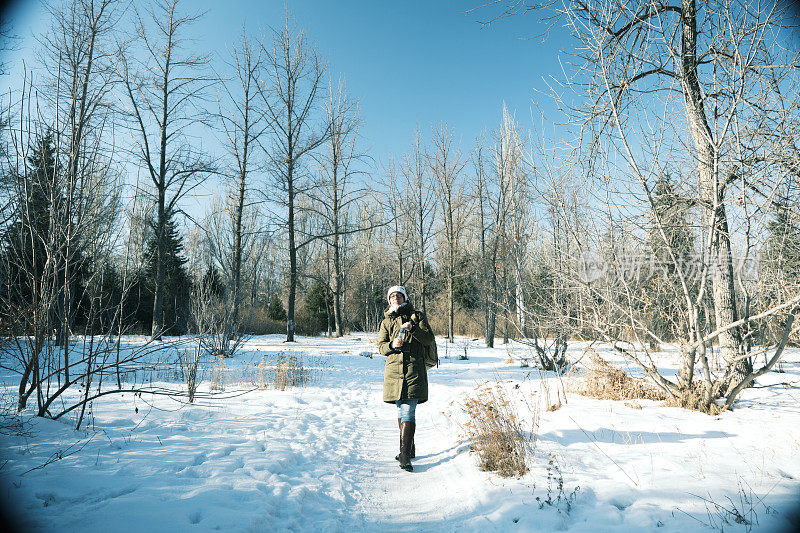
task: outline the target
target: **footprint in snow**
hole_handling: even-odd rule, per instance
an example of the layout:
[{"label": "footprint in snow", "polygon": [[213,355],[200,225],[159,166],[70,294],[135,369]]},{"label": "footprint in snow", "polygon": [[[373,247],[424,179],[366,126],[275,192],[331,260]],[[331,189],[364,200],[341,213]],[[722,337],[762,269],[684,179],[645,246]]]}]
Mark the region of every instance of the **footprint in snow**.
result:
[{"label": "footprint in snow", "polygon": [[194,511],[196,512],[189,513],[188,517],[190,524],[198,524],[202,519],[202,513],[199,511]]},{"label": "footprint in snow", "polygon": [[220,458],[228,456],[237,448],[234,446],[227,446],[217,452],[216,452],[211,455],[212,458]]},{"label": "footprint in snow", "polygon": [[626,501],[618,499],[617,499],[610,501],[611,505],[612,505],[618,509],[618,510],[623,511],[631,505],[633,503],[630,501]]},{"label": "footprint in snow", "polygon": [[42,500],[43,507],[47,507],[57,502],[57,496],[53,493],[36,493],[35,496],[38,499]]}]

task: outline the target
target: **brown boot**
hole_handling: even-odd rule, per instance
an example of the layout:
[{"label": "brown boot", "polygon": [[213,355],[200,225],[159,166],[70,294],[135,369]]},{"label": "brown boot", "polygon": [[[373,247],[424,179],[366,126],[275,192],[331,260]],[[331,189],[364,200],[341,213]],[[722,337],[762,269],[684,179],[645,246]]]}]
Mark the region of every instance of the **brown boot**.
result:
[{"label": "brown boot", "polygon": [[[415,443],[412,436],[412,441],[410,454],[409,457],[411,458],[415,458]],[[397,420],[399,430],[401,427],[401,420],[399,417]],[[399,454],[395,456],[395,460],[400,460],[400,456]],[[402,438],[401,436],[400,444],[401,450],[402,448]]]},{"label": "brown boot", "polygon": [[411,445],[413,441],[415,430],[415,422],[409,422],[401,422],[401,448],[399,456],[400,467],[405,470],[411,472],[413,468],[410,461]]}]

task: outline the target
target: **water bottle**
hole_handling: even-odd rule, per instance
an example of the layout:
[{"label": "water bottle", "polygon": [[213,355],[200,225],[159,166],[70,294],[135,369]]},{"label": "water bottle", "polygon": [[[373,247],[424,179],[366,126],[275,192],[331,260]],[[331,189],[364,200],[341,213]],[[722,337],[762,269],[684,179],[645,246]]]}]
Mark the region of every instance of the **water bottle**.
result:
[{"label": "water bottle", "polygon": [[[405,342],[408,336],[408,330],[404,328],[400,328],[400,329],[395,339],[396,341],[400,341],[401,343]],[[399,348],[394,348],[399,351],[401,349]]]}]

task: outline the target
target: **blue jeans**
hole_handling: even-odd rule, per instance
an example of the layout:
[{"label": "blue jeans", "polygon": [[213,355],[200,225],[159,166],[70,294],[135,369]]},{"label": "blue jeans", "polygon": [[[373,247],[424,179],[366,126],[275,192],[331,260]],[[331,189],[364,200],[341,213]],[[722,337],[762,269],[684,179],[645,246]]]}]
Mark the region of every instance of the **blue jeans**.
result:
[{"label": "blue jeans", "polygon": [[417,399],[409,399],[405,400],[398,400],[395,402],[398,408],[398,416],[402,422],[415,422],[415,411],[418,401]]}]

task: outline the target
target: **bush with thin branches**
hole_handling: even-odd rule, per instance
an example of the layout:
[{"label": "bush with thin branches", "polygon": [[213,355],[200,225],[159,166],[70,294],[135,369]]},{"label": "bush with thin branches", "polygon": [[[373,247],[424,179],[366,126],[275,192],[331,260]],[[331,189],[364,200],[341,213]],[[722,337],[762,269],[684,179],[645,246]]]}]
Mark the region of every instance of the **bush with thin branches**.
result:
[{"label": "bush with thin branches", "polygon": [[499,382],[478,387],[473,396],[468,396],[462,404],[469,419],[462,425],[471,444],[471,450],[477,454],[481,468],[487,471],[493,471],[504,477],[521,476],[529,471],[528,460],[535,440],[536,412],[533,410],[534,420],[533,430],[529,433],[524,430],[522,422],[513,403],[508,397],[503,385]]}]

